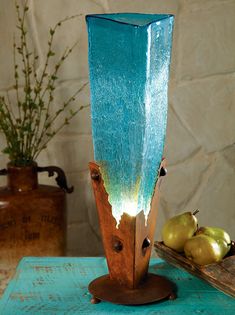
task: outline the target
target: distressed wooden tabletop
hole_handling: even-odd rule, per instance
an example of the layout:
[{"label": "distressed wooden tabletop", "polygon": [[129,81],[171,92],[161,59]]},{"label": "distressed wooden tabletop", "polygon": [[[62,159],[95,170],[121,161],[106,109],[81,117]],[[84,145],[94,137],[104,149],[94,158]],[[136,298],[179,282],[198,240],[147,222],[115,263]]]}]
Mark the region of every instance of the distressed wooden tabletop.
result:
[{"label": "distressed wooden tabletop", "polygon": [[203,281],[183,271],[172,266],[160,259],[152,259],[150,265],[150,272],[156,273],[167,276],[171,280],[176,283],[178,299],[171,301],[169,300],[149,305],[141,306],[127,306],[115,305],[105,302],[96,305],[90,304],[90,295],[88,292],[87,287],[90,281],[97,277],[107,273],[107,267],[105,258],[49,258],[25,257],[19,264],[14,277],[9,284],[0,302],[0,315],[21,315],[25,314],[29,315],[42,314],[52,315],[57,314],[68,314],[72,315],[81,314],[88,314],[92,315],[101,314],[143,314],[141,315],[150,314],[184,315],[188,314],[215,315],[235,315],[235,299],[219,291]]}]

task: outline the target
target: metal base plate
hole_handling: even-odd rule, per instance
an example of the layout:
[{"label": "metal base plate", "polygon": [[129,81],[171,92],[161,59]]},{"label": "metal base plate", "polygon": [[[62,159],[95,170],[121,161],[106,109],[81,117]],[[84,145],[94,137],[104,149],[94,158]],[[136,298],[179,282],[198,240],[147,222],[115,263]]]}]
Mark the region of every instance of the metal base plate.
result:
[{"label": "metal base plate", "polygon": [[146,280],[142,283],[135,289],[130,289],[126,287],[121,285],[117,282],[110,279],[109,275],[105,275],[94,280],[90,283],[88,288],[93,297],[91,301],[93,303],[97,303],[101,300],[110,302],[115,304],[130,305],[141,305],[155,302],[166,298],[173,299],[175,298],[175,294],[173,291],[174,285],[170,281],[163,277],[158,275],[152,274],[148,274]]}]

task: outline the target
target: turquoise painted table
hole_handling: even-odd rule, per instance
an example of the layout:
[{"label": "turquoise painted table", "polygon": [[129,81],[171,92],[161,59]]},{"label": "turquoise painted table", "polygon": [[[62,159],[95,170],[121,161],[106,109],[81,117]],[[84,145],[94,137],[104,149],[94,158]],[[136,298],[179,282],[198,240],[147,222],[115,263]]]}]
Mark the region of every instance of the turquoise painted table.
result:
[{"label": "turquoise painted table", "polygon": [[183,271],[172,266],[160,259],[152,259],[150,266],[151,272],[166,276],[177,284],[178,290],[177,294],[178,298],[172,301],[169,300],[154,304],[142,306],[127,306],[115,305],[105,302],[96,305],[90,304],[90,295],[87,289],[89,282],[95,278],[107,272],[107,266],[104,258],[34,258],[28,257],[21,260],[14,277],[9,284],[0,302],[0,315],[33,315],[37,314],[58,315],[66,314],[70,315],[85,314],[93,315],[100,314],[143,314],[189,315],[193,314],[198,315],[235,315],[235,299],[226,295],[199,279]]}]

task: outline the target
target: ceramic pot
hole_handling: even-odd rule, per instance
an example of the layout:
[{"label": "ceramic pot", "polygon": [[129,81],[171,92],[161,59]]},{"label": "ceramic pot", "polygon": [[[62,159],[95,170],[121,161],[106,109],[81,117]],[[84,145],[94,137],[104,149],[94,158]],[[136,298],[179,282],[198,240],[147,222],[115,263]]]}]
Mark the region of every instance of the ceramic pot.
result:
[{"label": "ceramic pot", "polygon": [[[65,192],[72,192],[73,188],[67,188],[66,179],[63,171],[57,167],[40,167],[35,163],[29,166],[21,167],[14,166],[9,163],[6,169],[0,170],[0,175],[7,175],[7,187],[0,187],[0,271],[7,267],[15,267],[19,260],[25,256],[61,256],[65,254],[66,224],[66,203]],[[59,186],[38,185],[38,172],[47,171],[50,177],[57,173],[56,180]]]}]

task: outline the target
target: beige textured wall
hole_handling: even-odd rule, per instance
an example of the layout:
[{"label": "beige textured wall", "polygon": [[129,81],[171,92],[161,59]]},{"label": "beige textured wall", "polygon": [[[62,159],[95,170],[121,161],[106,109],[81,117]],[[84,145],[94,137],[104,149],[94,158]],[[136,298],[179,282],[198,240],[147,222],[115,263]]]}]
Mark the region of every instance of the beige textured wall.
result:
[{"label": "beige textured wall", "polygon": [[[201,225],[217,225],[225,228],[235,240],[235,148],[235,79],[235,0],[137,0],[133,1],[119,0],[31,0],[28,27],[34,47],[38,50],[42,62],[42,53],[45,49],[48,28],[65,16],[81,13],[83,16],[76,21],[69,22],[56,36],[56,49],[59,53],[62,48],[78,39],[80,43],[61,71],[61,80],[56,90],[58,100],[65,98],[88,79],[87,48],[87,36],[84,15],[90,13],[126,12],[175,13],[175,25],[169,96],[169,107],[168,126],[165,152],[168,162],[168,174],[163,183],[156,233],[156,239],[159,238],[160,230],[164,220],[178,213],[188,210],[200,209],[199,218]],[[103,253],[93,195],[91,189],[87,165],[93,157],[90,116],[89,107],[79,114],[55,139],[37,161],[42,165],[58,165],[66,171],[70,183],[75,186],[75,192],[68,196],[68,255],[98,255]],[[13,0],[0,0],[0,34],[1,38],[0,55],[0,89],[3,93],[7,88],[10,92],[13,84],[11,49],[15,20]],[[78,104],[89,104],[89,87],[78,97]],[[7,160],[5,156],[0,155],[0,167],[4,167]],[[42,175],[41,183],[55,183]]]}]

